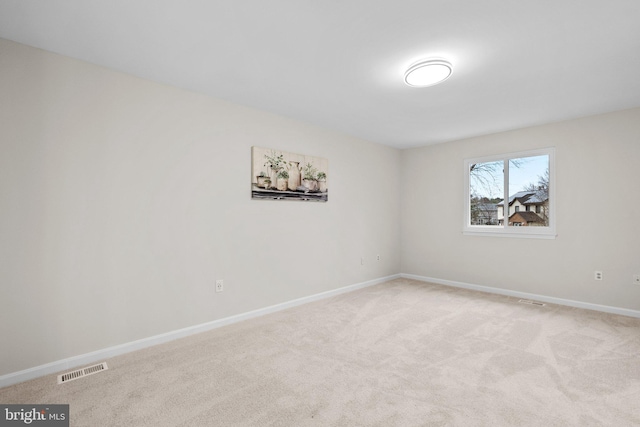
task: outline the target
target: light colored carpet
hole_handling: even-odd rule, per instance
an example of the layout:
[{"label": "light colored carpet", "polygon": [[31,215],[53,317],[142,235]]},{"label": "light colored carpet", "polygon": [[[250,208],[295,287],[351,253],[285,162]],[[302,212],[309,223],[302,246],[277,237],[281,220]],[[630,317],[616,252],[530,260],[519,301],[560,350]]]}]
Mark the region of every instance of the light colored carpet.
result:
[{"label": "light colored carpet", "polygon": [[107,360],[110,370],[58,386],[54,374],[0,390],[0,403],[70,403],[72,426],[510,426],[640,426],[640,319],[553,305],[543,307],[522,305],[518,299],[399,279]]}]

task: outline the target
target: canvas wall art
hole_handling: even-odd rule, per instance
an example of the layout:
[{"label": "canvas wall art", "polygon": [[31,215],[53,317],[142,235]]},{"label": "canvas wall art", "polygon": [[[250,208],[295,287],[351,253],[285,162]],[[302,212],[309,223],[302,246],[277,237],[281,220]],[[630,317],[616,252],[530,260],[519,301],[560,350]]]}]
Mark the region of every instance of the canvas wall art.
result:
[{"label": "canvas wall art", "polygon": [[293,153],[266,148],[252,147],[252,199],[309,201],[328,202],[328,160],[324,158]]}]

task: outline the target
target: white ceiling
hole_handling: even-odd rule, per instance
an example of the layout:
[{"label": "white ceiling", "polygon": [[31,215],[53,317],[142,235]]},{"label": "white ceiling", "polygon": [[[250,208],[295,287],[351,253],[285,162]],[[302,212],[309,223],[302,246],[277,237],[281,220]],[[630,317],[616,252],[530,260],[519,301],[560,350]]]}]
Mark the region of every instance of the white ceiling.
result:
[{"label": "white ceiling", "polygon": [[[45,0],[1,0],[0,5],[0,37],[80,59],[145,78],[299,119],[383,144],[401,148],[425,145],[544,123],[640,106],[640,0],[341,0]],[[454,65],[453,75],[441,85],[418,89],[403,84],[403,71],[416,60],[432,56],[447,57]]]}]

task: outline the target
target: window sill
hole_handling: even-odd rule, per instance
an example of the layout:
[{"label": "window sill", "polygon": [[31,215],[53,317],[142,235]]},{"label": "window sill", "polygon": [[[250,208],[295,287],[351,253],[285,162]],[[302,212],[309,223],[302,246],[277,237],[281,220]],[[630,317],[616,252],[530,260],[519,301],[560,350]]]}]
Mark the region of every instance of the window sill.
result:
[{"label": "window sill", "polygon": [[557,236],[557,234],[552,232],[544,233],[524,233],[503,231],[491,230],[482,231],[480,230],[465,230],[462,235],[475,236],[496,237],[519,238],[549,239],[555,239]]}]

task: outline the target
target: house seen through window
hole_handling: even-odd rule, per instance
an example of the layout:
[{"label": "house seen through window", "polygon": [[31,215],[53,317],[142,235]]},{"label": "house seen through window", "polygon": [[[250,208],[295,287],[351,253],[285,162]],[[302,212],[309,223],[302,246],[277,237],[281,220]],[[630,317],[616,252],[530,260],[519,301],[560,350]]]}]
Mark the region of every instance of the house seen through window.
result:
[{"label": "house seen through window", "polygon": [[539,235],[555,236],[555,230],[553,214],[553,149],[546,149],[489,158],[473,159],[465,161],[466,175],[466,207],[464,231],[470,234],[475,232],[525,235],[535,237]]}]

